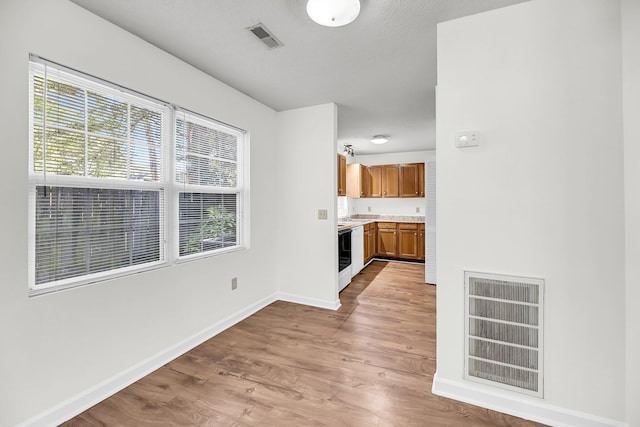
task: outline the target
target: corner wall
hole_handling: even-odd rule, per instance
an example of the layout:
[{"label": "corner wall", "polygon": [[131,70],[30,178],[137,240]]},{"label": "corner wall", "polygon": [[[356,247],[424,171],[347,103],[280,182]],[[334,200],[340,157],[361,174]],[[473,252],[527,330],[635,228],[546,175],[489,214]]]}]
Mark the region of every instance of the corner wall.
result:
[{"label": "corner wall", "polygon": [[[115,378],[166,353],[168,349],[180,349],[189,338],[203,338],[202,334],[273,299],[276,293],[275,224],[278,218],[273,199],[277,186],[275,170],[277,162],[276,112],[66,0],[3,0],[0,4],[0,119],[2,155],[0,159],[0,193],[5,201],[0,213],[0,391],[0,426],[11,426],[48,411]],[[34,298],[27,297],[27,252],[28,104],[29,100],[28,61],[30,52],[248,130],[250,134],[250,157],[251,249],[172,266]],[[238,289],[232,293],[230,283],[232,277],[238,277]]]},{"label": "corner wall", "polygon": [[[620,20],[619,3],[606,0],[537,0],[440,24],[438,28],[437,171],[438,216],[437,375],[433,391],[448,389],[450,396],[485,406],[559,425],[615,425],[625,419],[625,315],[623,168]],[[466,270],[545,278],[544,400],[464,381],[464,276]],[[454,134],[466,130],[479,130],[485,139],[479,148],[455,149]]]},{"label": "corner wall", "polygon": [[[278,213],[278,221],[276,245],[278,294],[280,299],[337,310],[340,304],[338,296],[337,211],[336,200],[337,178],[336,143],[337,125],[337,108],[334,103],[315,106],[286,111],[278,113],[278,162],[274,169],[277,174],[277,186],[271,189],[273,201],[271,209]],[[328,219],[318,220],[318,209],[327,209]]]},{"label": "corner wall", "polygon": [[636,0],[622,0],[621,17],[622,21],[623,75],[624,142],[625,206],[626,256],[626,401],[626,420],[629,426],[640,426],[640,364],[640,308],[640,250],[640,225],[637,221],[640,217],[640,129],[638,125],[640,118],[640,3]]}]

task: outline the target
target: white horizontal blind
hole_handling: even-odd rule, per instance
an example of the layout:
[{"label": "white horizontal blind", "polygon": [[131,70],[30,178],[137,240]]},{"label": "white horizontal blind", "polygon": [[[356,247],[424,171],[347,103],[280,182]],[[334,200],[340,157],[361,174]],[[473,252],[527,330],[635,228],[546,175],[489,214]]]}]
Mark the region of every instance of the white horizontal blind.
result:
[{"label": "white horizontal blind", "polygon": [[108,272],[124,271],[137,266],[146,266],[164,261],[164,166],[163,157],[164,125],[170,110],[164,105],[100,83],[76,73],[41,62],[30,62],[31,99],[30,132],[31,139],[30,180],[33,203],[34,239],[30,242],[32,255],[31,289],[38,289],[61,286],[81,280],[92,281]]},{"label": "white horizontal blind", "polygon": [[241,166],[244,133],[209,119],[182,111],[176,114],[175,130],[176,140],[176,170],[175,181],[177,186],[179,219],[178,242],[178,256],[182,257],[212,251],[239,246],[241,241],[240,230],[242,179]]}]

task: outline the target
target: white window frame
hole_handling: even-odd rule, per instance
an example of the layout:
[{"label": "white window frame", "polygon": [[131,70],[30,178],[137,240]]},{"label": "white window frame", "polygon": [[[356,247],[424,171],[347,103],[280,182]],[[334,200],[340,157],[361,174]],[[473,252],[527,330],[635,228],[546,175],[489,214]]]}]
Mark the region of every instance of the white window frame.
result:
[{"label": "white window frame", "polygon": [[[165,267],[176,263],[211,257],[249,248],[250,221],[248,217],[249,195],[248,189],[249,163],[248,155],[249,135],[247,131],[189,111],[168,103],[47,60],[31,54],[29,65],[29,129],[28,192],[28,296],[35,296]],[[162,129],[160,179],[156,182],[136,181],[121,179],[51,175],[34,171],[34,72],[45,65],[53,68],[68,80],[84,89],[95,90],[101,93],[112,92],[125,102],[133,101],[155,111],[162,111],[165,119]],[[126,190],[151,190],[160,192],[160,260],[121,268],[64,279],[39,285],[35,284],[36,272],[36,187],[44,185],[53,186],[115,189]],[[238,136],[237,175],[237,185],[234,189],[192,185],[185,185],[176,182],[176,143],[175,126],[179,111],[198,118],[210,124],[215,123],[220,129]],[[235,246],[183,256],[179,256],[178,196],[181,191],[207,193],[237,193],[236,222],[238,233]]]},{"label": "white window frame", "polygon": [[[246,236],[248,228],[244,213],[247,202],[245,187],[246,171],[245,166],[245,153],[248,137],[245,131],[210,118],[177,107],[174,112],[173,123],[174,140],[173,147],[173,170],[171,175],[173,208],[172,216],[176,219],[174,222],[175,226],[173,234],[173,249],[172,258],[177,262],[189,261],[248,248],[248,240]],[[208,127],[212,127],[224,132],[232,134],[237,137],[237,166],[236,187],[232,188],[189,184],[177,182],[176,142],[175,131],[177,119],[188,119],[196,123]],[[233,194],[237,194],[236,207],[236,223],[237,233],[236,238],[237,244],[229,247],[185,255],[179,255],[179,193]]]}]

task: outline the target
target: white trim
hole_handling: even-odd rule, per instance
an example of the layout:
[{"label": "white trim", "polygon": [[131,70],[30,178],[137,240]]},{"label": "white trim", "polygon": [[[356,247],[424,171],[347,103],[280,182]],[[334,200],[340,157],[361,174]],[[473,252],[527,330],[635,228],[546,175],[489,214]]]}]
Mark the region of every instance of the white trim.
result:
[{"label": "white trim", "polygon": [[259,301],[168,348],[105,380],[19,424],[15,427],[41,427],[56,426],[72,418],[137,381],[199,345],[254,314],[274,302],[278,300],[326,309],[337,310],[341,305],[339,299],[335,301],[329,301],[298,296],[290,294],[278,293],[267,296]]},{"label": "white trim", "polygon": [[303,305],[311,306],[324,309],[334,310],[338,310],[341,305],[339,298],[333,301],[306,297],[292,294],[280,292],[276,294],[278,300],[288,302],[295,303]]},{"label": "white trim", "polygon": [[627,423],[602,417],[549,404],[536,398],[525,398],[521,395],[507,394],[508,392],[499,392],[477,384],[440,378],[436,371],[433,379],[432,394],[460,401],[484,408],[558,427],[570,427],[574,426],[589,427],[628,427]]},{"label": "white trim", "polygon": [[156,370],[171,361],[262,309],[277,300],[276,295],[273,294],[230,316],[178,343],[156,354],[96,385],[21,423],[16,427],[23,427],[56,426],[70,419]]}]

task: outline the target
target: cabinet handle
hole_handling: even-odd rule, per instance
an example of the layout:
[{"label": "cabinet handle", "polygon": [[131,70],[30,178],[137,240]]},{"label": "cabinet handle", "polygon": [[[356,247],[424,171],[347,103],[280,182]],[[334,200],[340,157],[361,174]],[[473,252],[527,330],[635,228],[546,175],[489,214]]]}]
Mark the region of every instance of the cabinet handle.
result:
[{"label": "cabinet handle", "polygon": [[414,233],[414,236],[417,236],[417,233]]}]

